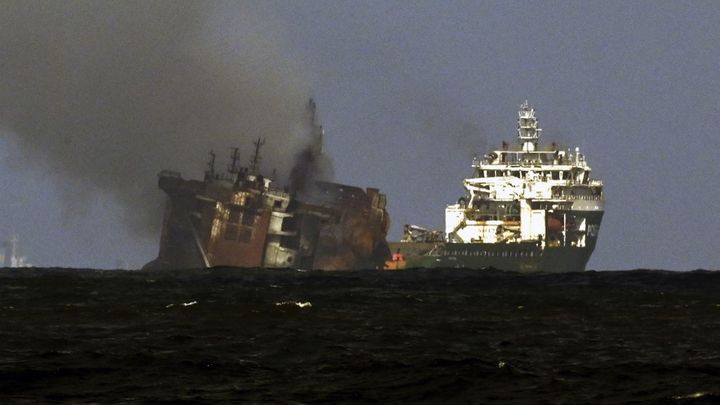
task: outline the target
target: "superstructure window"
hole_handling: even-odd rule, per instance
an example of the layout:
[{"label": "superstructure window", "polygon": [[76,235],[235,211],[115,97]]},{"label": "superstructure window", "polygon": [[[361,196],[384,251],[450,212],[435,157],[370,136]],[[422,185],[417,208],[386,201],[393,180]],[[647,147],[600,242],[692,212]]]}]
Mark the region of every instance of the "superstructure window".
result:
[{"label": "superstructure window", "polygon": [[294,217],[287,217],[289,218],[284,218],[282,223],[281,230],[285,232],[289,231],[293,231],[297,230],[297,219]]},{"label": "superstructure window", "polygon": [[298,249],[300,241],[299,242],[299,237],[295,236],[282,236],[280,242],[280,246],[285,248],[294,249]]}]

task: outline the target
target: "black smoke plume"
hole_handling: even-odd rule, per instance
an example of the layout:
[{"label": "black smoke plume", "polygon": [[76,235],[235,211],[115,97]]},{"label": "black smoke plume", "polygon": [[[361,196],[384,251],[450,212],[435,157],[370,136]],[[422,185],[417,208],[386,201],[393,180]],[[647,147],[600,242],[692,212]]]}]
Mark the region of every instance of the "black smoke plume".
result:
[{"label": "black smoke plume", "polygon": [[314,100],[310,100],[307,106],[306,116],[310,131],[310,143],[299,151],[295,158],[295,162],[290,172],[289,189],[292,194],[307,198],[312,196],[314,189],[314,185],[316,181],[329,181],[333,179],[334,171],[332,161],[323,151],[324,132],[322,126],[319,125],[316,113],[316,105]]},{"label": "black smoke plume", "polygon": [[215,149],[221,162],[228,147],[236,146],[246,151],[249,160],[253,138],[265,137],[264,170],[277,170],[278,177],[288,180],[294,158],[313,140],[305,118],[308,91],[301,66],[286,57],[280,38],[281,25],[254,13],[245,3],[180,1],[21,1],[3,1],[0,19],[0,133],[19,146],[22,152],[13,166],[33,164],[55,178],[70,211],[83,206],[94,193],[112,194],[125,208],[125,223],[140,233],[156,235],[161,217],[161,192],[156,188],[157,173],[164,168],[182,171],[185,177],[200,177],[209,150]]}]

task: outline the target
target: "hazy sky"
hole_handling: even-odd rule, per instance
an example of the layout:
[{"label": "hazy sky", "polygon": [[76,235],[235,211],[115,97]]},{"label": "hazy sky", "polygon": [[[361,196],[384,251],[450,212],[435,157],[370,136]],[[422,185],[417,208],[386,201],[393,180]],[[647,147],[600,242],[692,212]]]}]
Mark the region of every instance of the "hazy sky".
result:
[{"label": "hazy sky", "polygon": [[[714,123],[720,115],[720,2],[615,2],[333,1],[261,1],[246,3],[161,3],[151,10],[134,3],[72,2],[50,7],[48,1],[0,9],[0,22],[31,20],[62,29],[0,28],[0,115],[1,203],[0,233],[19,235],[27,259],[38,265],[107,267],[139,267],[156,256],[163,194],[154,186],[161,168],[180,168],[186,177],[201,177],[208,150],[241,145],[264,131],[281,146],[284,129],[290,146],[302,143],[301,135],[294,134],[294,106],[307,96],[315,97],[326,133],[326,152],[333,157],[337,182],[380,188],[388,194],[393,240],[406,222],[442,229],[445,208],[462,194],[461,180],[469,174],[472,155],[514,138],[518,105],[526,98],[536,108],[544,139],[582,148],[596,177],[605,182],[606,211],[590,269],[661,268],[679,270],[720,267],[720,218],[715,207],[720,184],[717,157],[720,146],[720,132]],[[281,167],[295,149],[268,148],[268,164]],[[135,213],[149,221],[145,229],[127,218]],[[96,83],[106,84],[105,74],[117,82],[98,91]],[[129,96],[105,98],[102,92],[126,92]],[[30,57],[17,49],[35,49]]]}]

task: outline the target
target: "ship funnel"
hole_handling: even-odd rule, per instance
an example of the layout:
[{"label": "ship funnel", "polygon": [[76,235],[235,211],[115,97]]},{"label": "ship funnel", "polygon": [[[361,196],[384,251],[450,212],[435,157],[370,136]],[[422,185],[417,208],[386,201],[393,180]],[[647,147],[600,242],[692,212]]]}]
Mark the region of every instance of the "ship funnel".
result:
[{"label": "ship funnel", "polygon": [[523,104],[521,104],[518,114],[518,137],[523,146],[523,151],[530,152],[535,150],[539,139],[539,135],[542,130],[538,126],[538,121],[535,115],[535,110],[529,105],[526,99]]}]

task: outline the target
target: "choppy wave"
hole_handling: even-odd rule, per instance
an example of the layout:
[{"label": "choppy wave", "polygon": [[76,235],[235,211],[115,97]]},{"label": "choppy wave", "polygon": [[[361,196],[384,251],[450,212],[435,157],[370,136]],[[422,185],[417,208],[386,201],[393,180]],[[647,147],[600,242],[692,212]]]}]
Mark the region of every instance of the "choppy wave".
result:
[{"label": "choppy wave", "polygon": [[213,269],[143,272],[54,269],[0,270],[0,398],[2,403],[69,402],[281,402],[316,403],[371,402],[393,403],[450,401],[476,403],[539,402],[564,403],[632,402],[711,403],[720,399],[720,271],[675,272],[646,270],[535,275],[522,275],[496,271],[446,270],[324,272],[217,268]]}]

